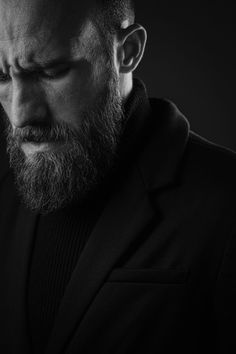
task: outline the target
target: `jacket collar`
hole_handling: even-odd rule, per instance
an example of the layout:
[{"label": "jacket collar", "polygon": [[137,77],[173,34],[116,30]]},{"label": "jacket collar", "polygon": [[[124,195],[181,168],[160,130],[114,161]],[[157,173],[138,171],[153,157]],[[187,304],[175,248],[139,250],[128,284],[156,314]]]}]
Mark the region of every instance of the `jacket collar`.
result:
[{"label": "jacket collar", "polygon": [[152,113],[147,118],[149,126],[149,136],[146,140],[146,145],[145,147],[139,156],[138,164],[147,190],[156,190],[167,186],[177,181],[178,168],[182,159],[189,136],[189,124],[187,120],[173,103],[169,101],[161,99],[150,99]]},{"label": "jacket collar", "polygon": [[178,167],[184,152],[188,140],[190,127],[188,121],[171,101],[162,99],[149,99],[147,91],[143,82],[138,79],[134,79],[134,84],[133,91],[125,105],[125,114],[127,118],[126,125],[121,144],[120,153],[122,162],[125,168],[128,168],[135,163],[139,166],[147,191],[154,190],[165,187],[169,184],[174,182],[178,171]]}]

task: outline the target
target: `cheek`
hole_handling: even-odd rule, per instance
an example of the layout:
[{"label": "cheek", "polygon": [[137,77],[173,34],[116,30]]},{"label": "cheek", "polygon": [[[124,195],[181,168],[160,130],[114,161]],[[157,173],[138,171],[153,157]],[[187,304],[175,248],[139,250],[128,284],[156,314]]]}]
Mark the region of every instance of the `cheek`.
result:
[{"label": "cheek", "polygon": [[10,124],[11,126],[11,101],[8,99],[2,100],[1,96],[0,99],[0,106],[1,104],[0,111],[0,119],[3,119],[7,125]]},{"label": "cheek", "polygon": [[93,71],[91,66],[89,70],[82,70],[84,71],[73,70],[67,78],[56,82],[52,82],[47,85],[47,90],[48,104],[55,120],[69,123],[76,127],[80,125],[82,112],[89,107],[93,108],[97,98],[102,90],[104,85],[101,78],[99,81],[94,69]]},{"label": "cheek", "polygon": [[9,113],[10,109],[11,102],[12,100],[11,98],[12,94],[11,85],[9,84],[5,85],[0,86],[0,103],[6,112]]}]

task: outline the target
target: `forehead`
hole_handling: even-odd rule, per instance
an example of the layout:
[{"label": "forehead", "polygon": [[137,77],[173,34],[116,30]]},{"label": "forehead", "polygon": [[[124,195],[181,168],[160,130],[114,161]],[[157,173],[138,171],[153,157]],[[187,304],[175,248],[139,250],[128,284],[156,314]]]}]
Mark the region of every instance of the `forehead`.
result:
[{"label": "forehead", "polygon": [[63,31],[71,31],[77,27],[86,17],[94,2],[95,1],[89,0],[83,1],[73,0],[0,0],[0,39],[3,40],[20,36],[26,36],[36,32],[42,28],[46,28],[51,30],[56,29],[60,31],[62,25]]},{"label": "forehead", "polygon": [[0,0],[0,60],[4,57],[16,56],[20,57],[33,56],[34,54],[47,56],[56,51],[62,52],[66,55],[78,45],[78,39],[82,40],[80,44],[84,45],[96,32],[94,27],[89,19],[89,11],[94,1],[63,0],[59,1],[53,0]]}]

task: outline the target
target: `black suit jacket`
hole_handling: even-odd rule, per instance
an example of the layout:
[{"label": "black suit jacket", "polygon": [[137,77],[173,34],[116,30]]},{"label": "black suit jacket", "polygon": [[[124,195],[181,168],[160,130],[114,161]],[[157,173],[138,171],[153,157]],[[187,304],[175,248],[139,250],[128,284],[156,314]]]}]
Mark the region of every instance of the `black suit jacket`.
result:
[{"label": "black suit jacket", "polygon": [[[103,354],[148,353],[236,353],[235,335],[236,262],[236,203],[236,159],[234,153],[214,145],[191,132],[187,121],[172,103],[162,100],[151,100],[152,112],[148,118],[150,122],[149,136],[145,143],[123,172],[123,176],[115,186],[111,196],[84,249],[67,288],[57,316],[46,354],[80,354],[95,353]],[[26,294],[30,255],[37,216],[24,208],[16,194],[11,173],[2,168],[0,190],[0,352],[5,354],[30,353],[26,313]]]}]

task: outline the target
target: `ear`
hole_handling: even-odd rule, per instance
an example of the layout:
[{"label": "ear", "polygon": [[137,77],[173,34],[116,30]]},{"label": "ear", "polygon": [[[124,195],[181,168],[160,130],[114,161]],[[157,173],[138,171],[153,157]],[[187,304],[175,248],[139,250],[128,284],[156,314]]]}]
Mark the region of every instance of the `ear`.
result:
[{"label": "ear", "polygon": [[128,27],[120,30],[118,37],[117,56],[117,61],[120,73],[124,74],[133,72],[137,67],[141,60],[143,56],[146,44],[147,38],[147,33],[145,29],[141,25],[137,24],[133,24]]}]

